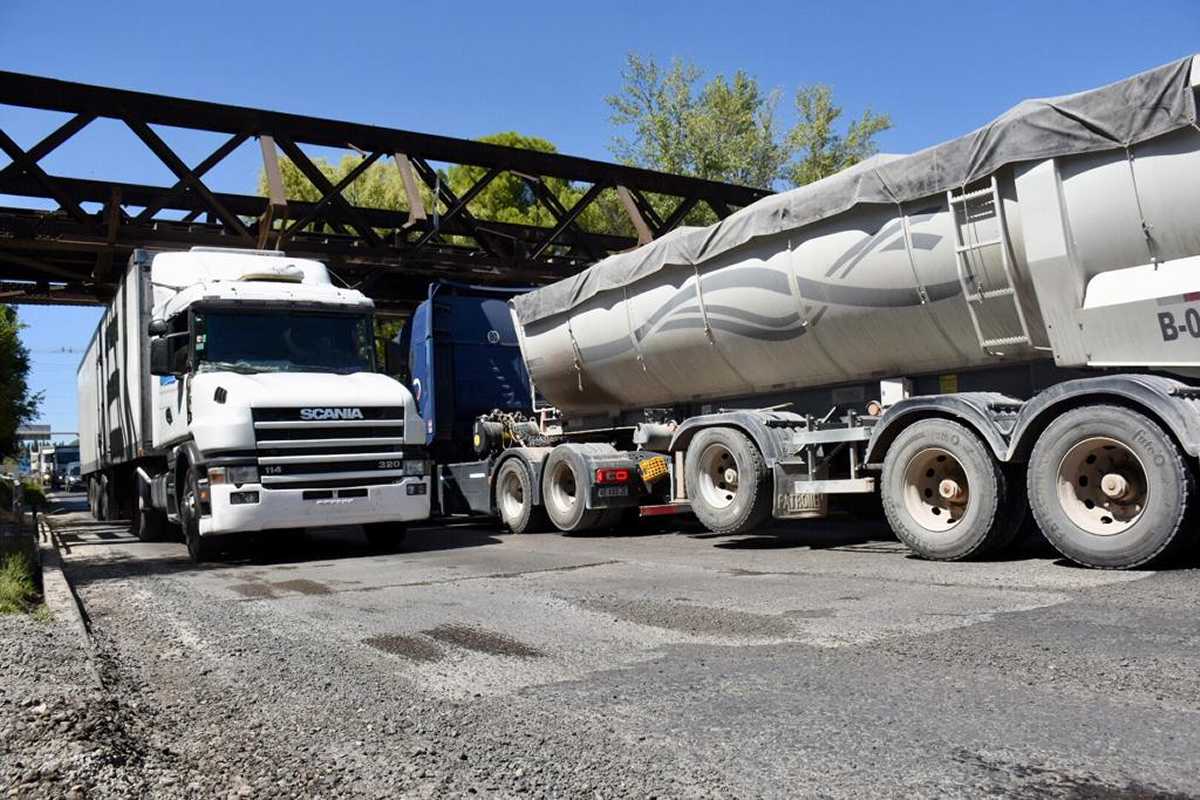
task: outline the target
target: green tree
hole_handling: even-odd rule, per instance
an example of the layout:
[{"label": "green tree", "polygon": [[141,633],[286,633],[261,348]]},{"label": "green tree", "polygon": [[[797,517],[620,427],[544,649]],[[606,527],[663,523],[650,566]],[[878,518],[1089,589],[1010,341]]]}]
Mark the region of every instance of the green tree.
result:
[{"label": "green tree", "polygon": [[0,383],[0,455],[12,454],[16,448],[16,431],[19,426],[36,417],[42,397],[40,393],[30,393],[27,381],[30,364],[28,352],[20,340],[19,332],[23,326],[19,322],[16,308],[0,304],[0,376],[4,376]]},{"label": "green tree", "polygon": [[790,148],[801,157],[787,166],[786,175],[793,185],[802,185],[827,177],[864,160],[878,152],[874,136],[892,127],[889,115],[876,115],[869,109],[864,110],[861,116],[850,123],[844,135],[835,132],[835,126],[844,109],[834,104],[832,90],[828,85],[815,85],[798,89],[795,100],[799,121],[789,132],[787,139]]},{"label": "green tree", "polygon": [[755,78],[740,70],[729,79],[719,74],[702,84],[703,71],[694,64],[676,58],[667,69],[650,59],[631,53],[623,70],[621,92],[608,98],[612,123],[626,132],[615,137],[611,149],[620,160],[631,165],[763,188],[774,188],[781,180],[798,186],[847,167],[875,153],[875,135],[891,127],[888,117],[867,111],[841,135],[834,128],[843,110],[834,105],[829,86],[801,86],[794,97],[799,120],[791,130],[781,130],[777,117],[779,90],[763,91]]},{"label": "green tree", "polygon": [[631,53],[622,72],[623,87],[620,93],[607,98],[613,124],[632,129],[632,136],[616,136],[611,149],[623,162],[673,173],[767,188],[774,183],[789,155],[776,129],[777,92],[763,92],[754,78],[739,70],[730,81],[723,74],[714,77],[697,90],[696,85],[702,75],[700,68],[676,58],[666,70],[653,60]]}]

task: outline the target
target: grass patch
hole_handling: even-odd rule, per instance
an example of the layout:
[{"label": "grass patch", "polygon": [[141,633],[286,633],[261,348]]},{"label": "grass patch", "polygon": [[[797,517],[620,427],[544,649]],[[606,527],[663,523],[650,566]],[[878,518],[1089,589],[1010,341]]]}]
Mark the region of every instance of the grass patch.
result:
[{"label": "grass patch", "polygon": [[40,604],[40,599],[34,580],[34,566],[28,557],[20,553],[13,553],[6,557],[0,567],[0,614],[21,613],[33,612]]}]

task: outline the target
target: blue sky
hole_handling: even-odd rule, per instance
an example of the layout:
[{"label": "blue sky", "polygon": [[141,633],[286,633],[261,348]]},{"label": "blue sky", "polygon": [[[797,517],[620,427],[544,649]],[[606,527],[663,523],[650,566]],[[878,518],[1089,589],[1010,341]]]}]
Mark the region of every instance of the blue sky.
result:
[{"label": "blue sky", "polygon": [[[1200,50],[1200,4],[1197,0],[973,3],[911,0],[901,3],[720,2],[490,3],[385,2],[257,4],[185,4],[128,0],[118,3],[0,0],[0,69],[155,92],[467,137],[508,130],[543,136],[567,153],[605,159],[613,132],[604,98],[616,90],[625,53],[691,59],[711,73],[745,69],[766,86],[782,89],[781,122],[791,122],[790,93],[800,83],[825,82],[851,116],[868,107],[891,114],[895,127],[879,139],[885,152],[909,152],[978,127],[1022,98],[1087,89]],[[35,363],[32,384],[47,393],[43,416],[56,430],[76,430],[74,372],[80,355],[59,350],[86,346],[97,310],[27,307],[21,309]],[[42,163],[52,173],[143,182],[165,180],[165,169],[117,125],[101,124]],[[48,114],[24,114],[0,105],[0,128],[27,147],[62,119]],[[253,189],[257,167],[253,149],[243,149],[211,175],[216,189],[244,192]],[[192,164],[212,149],[208,139],[197,135],[169,140]],[[17,202],[0,195],[0,206]]]}]

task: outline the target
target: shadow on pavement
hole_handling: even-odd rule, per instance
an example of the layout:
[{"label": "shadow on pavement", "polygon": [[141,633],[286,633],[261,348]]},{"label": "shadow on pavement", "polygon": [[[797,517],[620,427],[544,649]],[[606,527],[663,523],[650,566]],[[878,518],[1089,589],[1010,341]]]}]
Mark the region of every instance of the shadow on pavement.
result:
[{"label": "shadow on pavement", "polygon": [[[370,557],[403,559],[406,555],[500,544],[502,540],[483,529],[468,525],[411,529],[402,545],[394,551],[382,553],[369,547],[358,528],[268,532],[247,535],[244,539],[235,542],[214,561],[197,565],[192,563],[182,542],[172,541],[144,543],[127,535],[118,539],[70,543],[72,554],[65,566],[73,582],[79,586],[105,580],[167,575],[243,566],[264,566]],[[69,529],[59,533],[69,537]]]}]

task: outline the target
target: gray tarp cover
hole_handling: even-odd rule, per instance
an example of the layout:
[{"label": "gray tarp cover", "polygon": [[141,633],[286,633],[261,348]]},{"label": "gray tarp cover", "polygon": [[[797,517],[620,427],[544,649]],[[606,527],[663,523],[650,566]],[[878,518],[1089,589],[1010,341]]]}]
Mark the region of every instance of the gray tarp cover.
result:
[{"label": "gray tarp cover", "polygon": [[626,286],[666,266],[695,266],[758,238],[790,231],[837,214],[863,203],[899,203],[940,194],[984,178],[1006,164],[1125,147],[1196,122],[1195,100],[1190,85],[1190,57],[1098,89],[1055,98],[1024,101],[989,124],[969,134],[908,156],[876,158],[812,184],[766,197],[711,226],[682,228],[639,248],[610,256],[576,275],[511,299],[522,325],[573,309],[598,293]]}]

